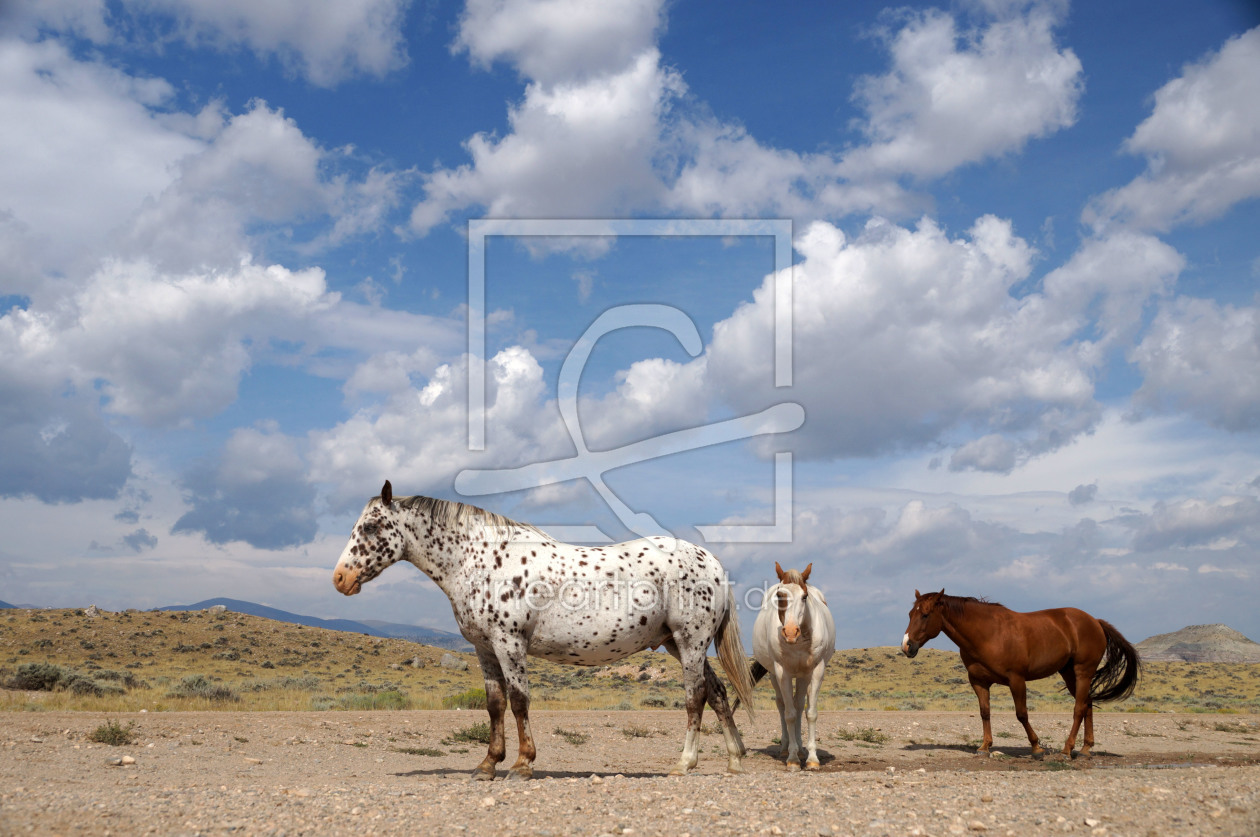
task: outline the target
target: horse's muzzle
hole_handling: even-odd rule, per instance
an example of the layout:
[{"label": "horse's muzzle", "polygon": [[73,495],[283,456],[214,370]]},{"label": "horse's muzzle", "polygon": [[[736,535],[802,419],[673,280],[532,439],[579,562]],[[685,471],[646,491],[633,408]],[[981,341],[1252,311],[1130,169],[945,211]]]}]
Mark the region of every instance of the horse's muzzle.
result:
[{"label": "horse's muzzle", "polygon": [[354,595],[360,592],[361,588],[361,584],[358,572],[354,570],[345,568],[338,568],[334,571],[333,580],[334,586],[338,591],[347,596]]},{"label": "horse's muzzle", "polygon": [[914,658],[917,654],[921,646],[920,644],[910,639],[907,635],[903,640],[901,646],[901,650],[904,655],[909,658]]}]

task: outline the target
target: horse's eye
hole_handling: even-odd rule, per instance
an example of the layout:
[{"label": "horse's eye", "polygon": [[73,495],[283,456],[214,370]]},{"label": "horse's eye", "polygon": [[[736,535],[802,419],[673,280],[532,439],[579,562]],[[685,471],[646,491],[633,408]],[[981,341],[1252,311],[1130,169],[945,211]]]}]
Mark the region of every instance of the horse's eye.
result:
[{"label": "horse's eye", "polygon": [[362,534],[366,537],[371,537],[375,535],[378,529],[378,525],[374,522],[364,523],[361,529]]}]

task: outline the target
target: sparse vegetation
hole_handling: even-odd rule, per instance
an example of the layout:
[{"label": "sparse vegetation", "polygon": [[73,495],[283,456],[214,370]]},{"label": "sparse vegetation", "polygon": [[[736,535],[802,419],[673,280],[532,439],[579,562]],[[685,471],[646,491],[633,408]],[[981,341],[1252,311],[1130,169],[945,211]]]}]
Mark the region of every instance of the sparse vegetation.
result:
[{"label": "sparse vegetation", "polygon": [[446,755],[445,751],[439,749],[427,747],[395,747],[391,750],[409,755],[413,755],[435,757]]},{"label": "sparse vegetation", "polygon": [[458,730],[442,741],[443,744],[448,746],[458,742],[489,744],[491,739],[491,729],[488,722],[480,722]]},{"label": "sparse vegetation", "polygon": [[573,746],[580,746],[586,743],[590,738],[589,734],[568,730],[558,727],[554,730],[554,734],[561,737]]},{"label": "sparse vegetation", "polygon": [[450,709],[487,709],[487,697],[484,688],[473,688],[457,694],[446,697],[442,700],[443,708]]},{"label": "sparse vegetation", "polygon": [[840,729],[835,736],[844,741],[855,741],[873,744],[881,744],[885,743],[889,740],[889,736],[877,729],[869,727],[854,730]]},{"label": "sparse vegetation", "polygon": [[[405,641],[301,627],[231,612],[102,612],[94,618],[74,609],[39,611],[14,609],[0,617],[0,710],[85,710],[109,713],[190,709],[235,710],[485,709],[483,679],[473,656],[466,672],[437,665],[446,650]],[[823,710],[975,710],[976,700],[956,652],[930,648],[908,661],[890,647],[838,651],[829,667],[819,702]],[[614,666],[583,669],[530,659],[531,702],[535,709],[681,709],[683,697],[680,664],[664,653],[642,652]],[[1130,701],[1098,707],[1102,712],[1260,712],[1260,664],[1146,663],[1140,685]],[[1071,702],[1056,678],[1029,683],[1029,699],[1037,712],[1070,710]],[[1007,689],[994,688],[991,709],[996,716],[1014,711]],[[774,712],[773,692],[765,682],[756,691],[756,708]]]},{"label": "sparse vegetation", "polygon": [[88,735],[89,740],[98,743],[117,746],[131,744],[134,739],[134,722],[129,722],[126,726],[122,726],[117,720],[111,720],[99,726]]}]

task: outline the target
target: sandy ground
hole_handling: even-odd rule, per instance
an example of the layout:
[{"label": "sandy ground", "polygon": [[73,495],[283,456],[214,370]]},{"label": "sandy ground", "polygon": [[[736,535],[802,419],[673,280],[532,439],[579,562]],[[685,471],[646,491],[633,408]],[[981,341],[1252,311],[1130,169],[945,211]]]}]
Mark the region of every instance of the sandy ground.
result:
[{"label": "sandy ground", "polygon": [[[486,718],[483,712],[441,711],[254,713],[142,713],[108,718],[134,727],[135,743],[117,747],[91,743],[87,736],[107,719],[92,713],[0,713],[0,834],[512,834],[671,834],[938,835],[953,834],[1260,835],[1260,716],[1098,714],[1096,753],[1091,758],[1033,757],[1014,717],[994,717],[996,757],[984,758],[972,753],[981,731],[975,712],[826,712],[819,718],[821,771],[789,773],[777,755],[778,720],[772,712],[760,711],[756,724],[740,723],[749,750],[743,775],[727,775],[721,735],[705,734],[698,769],[689,777],[666,777],[680,752],[684,713],[674,711],[535,711],[531,720],[538,743],[535,780],[474,783],[467,776],[484,754],[484,744],[449,742],[454,733]],[[1071,717],[1054,713],[1033,713],[1033,723],[1046,745],[1061,746]],[[509,720],[509,762],[515,757],[515,725]]]}]

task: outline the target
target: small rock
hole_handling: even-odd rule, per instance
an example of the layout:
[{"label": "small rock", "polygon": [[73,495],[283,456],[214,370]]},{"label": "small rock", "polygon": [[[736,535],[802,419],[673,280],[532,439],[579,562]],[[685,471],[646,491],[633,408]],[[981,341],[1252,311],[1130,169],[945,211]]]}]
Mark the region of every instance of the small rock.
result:
[{"label": "small rock", "polygon": [[602,784],[603,780],[600,776],[593,774],[590,777],[590,782],[593,784]]},{"label": "small rock", "polygon": [[985,803],[989,803],[993,802],[993,796],[986,794],[981,797],[981,801]]},{"label": "small rock", "polygon": [[248,757],[245,757],[244,760],[246,763],[253,764],[262,764],[264,760],[260,759]]},{"label": "small rock", "polygon": [[128,765],[132,765],[136,763],[136,759],[131,756],[127,755],[120,758],[120,764],[125,766]]},{"label": "small rock", "polygon": [[987,826],[983,823],[979,821],[971,821],[968,825],[969,831],[979,832],[987,830]]},{"label": "small rock", "polygon": [[112,766],[121,766],[122,762],[121,758],[115,757],[107,760],[107,765]]},{"label": "small rock", "polygon": [[442,668],[451,670],[464,671],[468,670],[469,666],[468,662],[449,653],[444,653],[439,663]]},{"label": "small rock", "polygon": [[1100,825],[1100,820],[1091,817],[1087,817],[1083,820],[1085,825],[1092,828]]},{"label": "small rock", "polygon": [[487,796],[482,798],[480,805],[487,808],[493,807],[496,803],[496,800],[491,796]]}]

